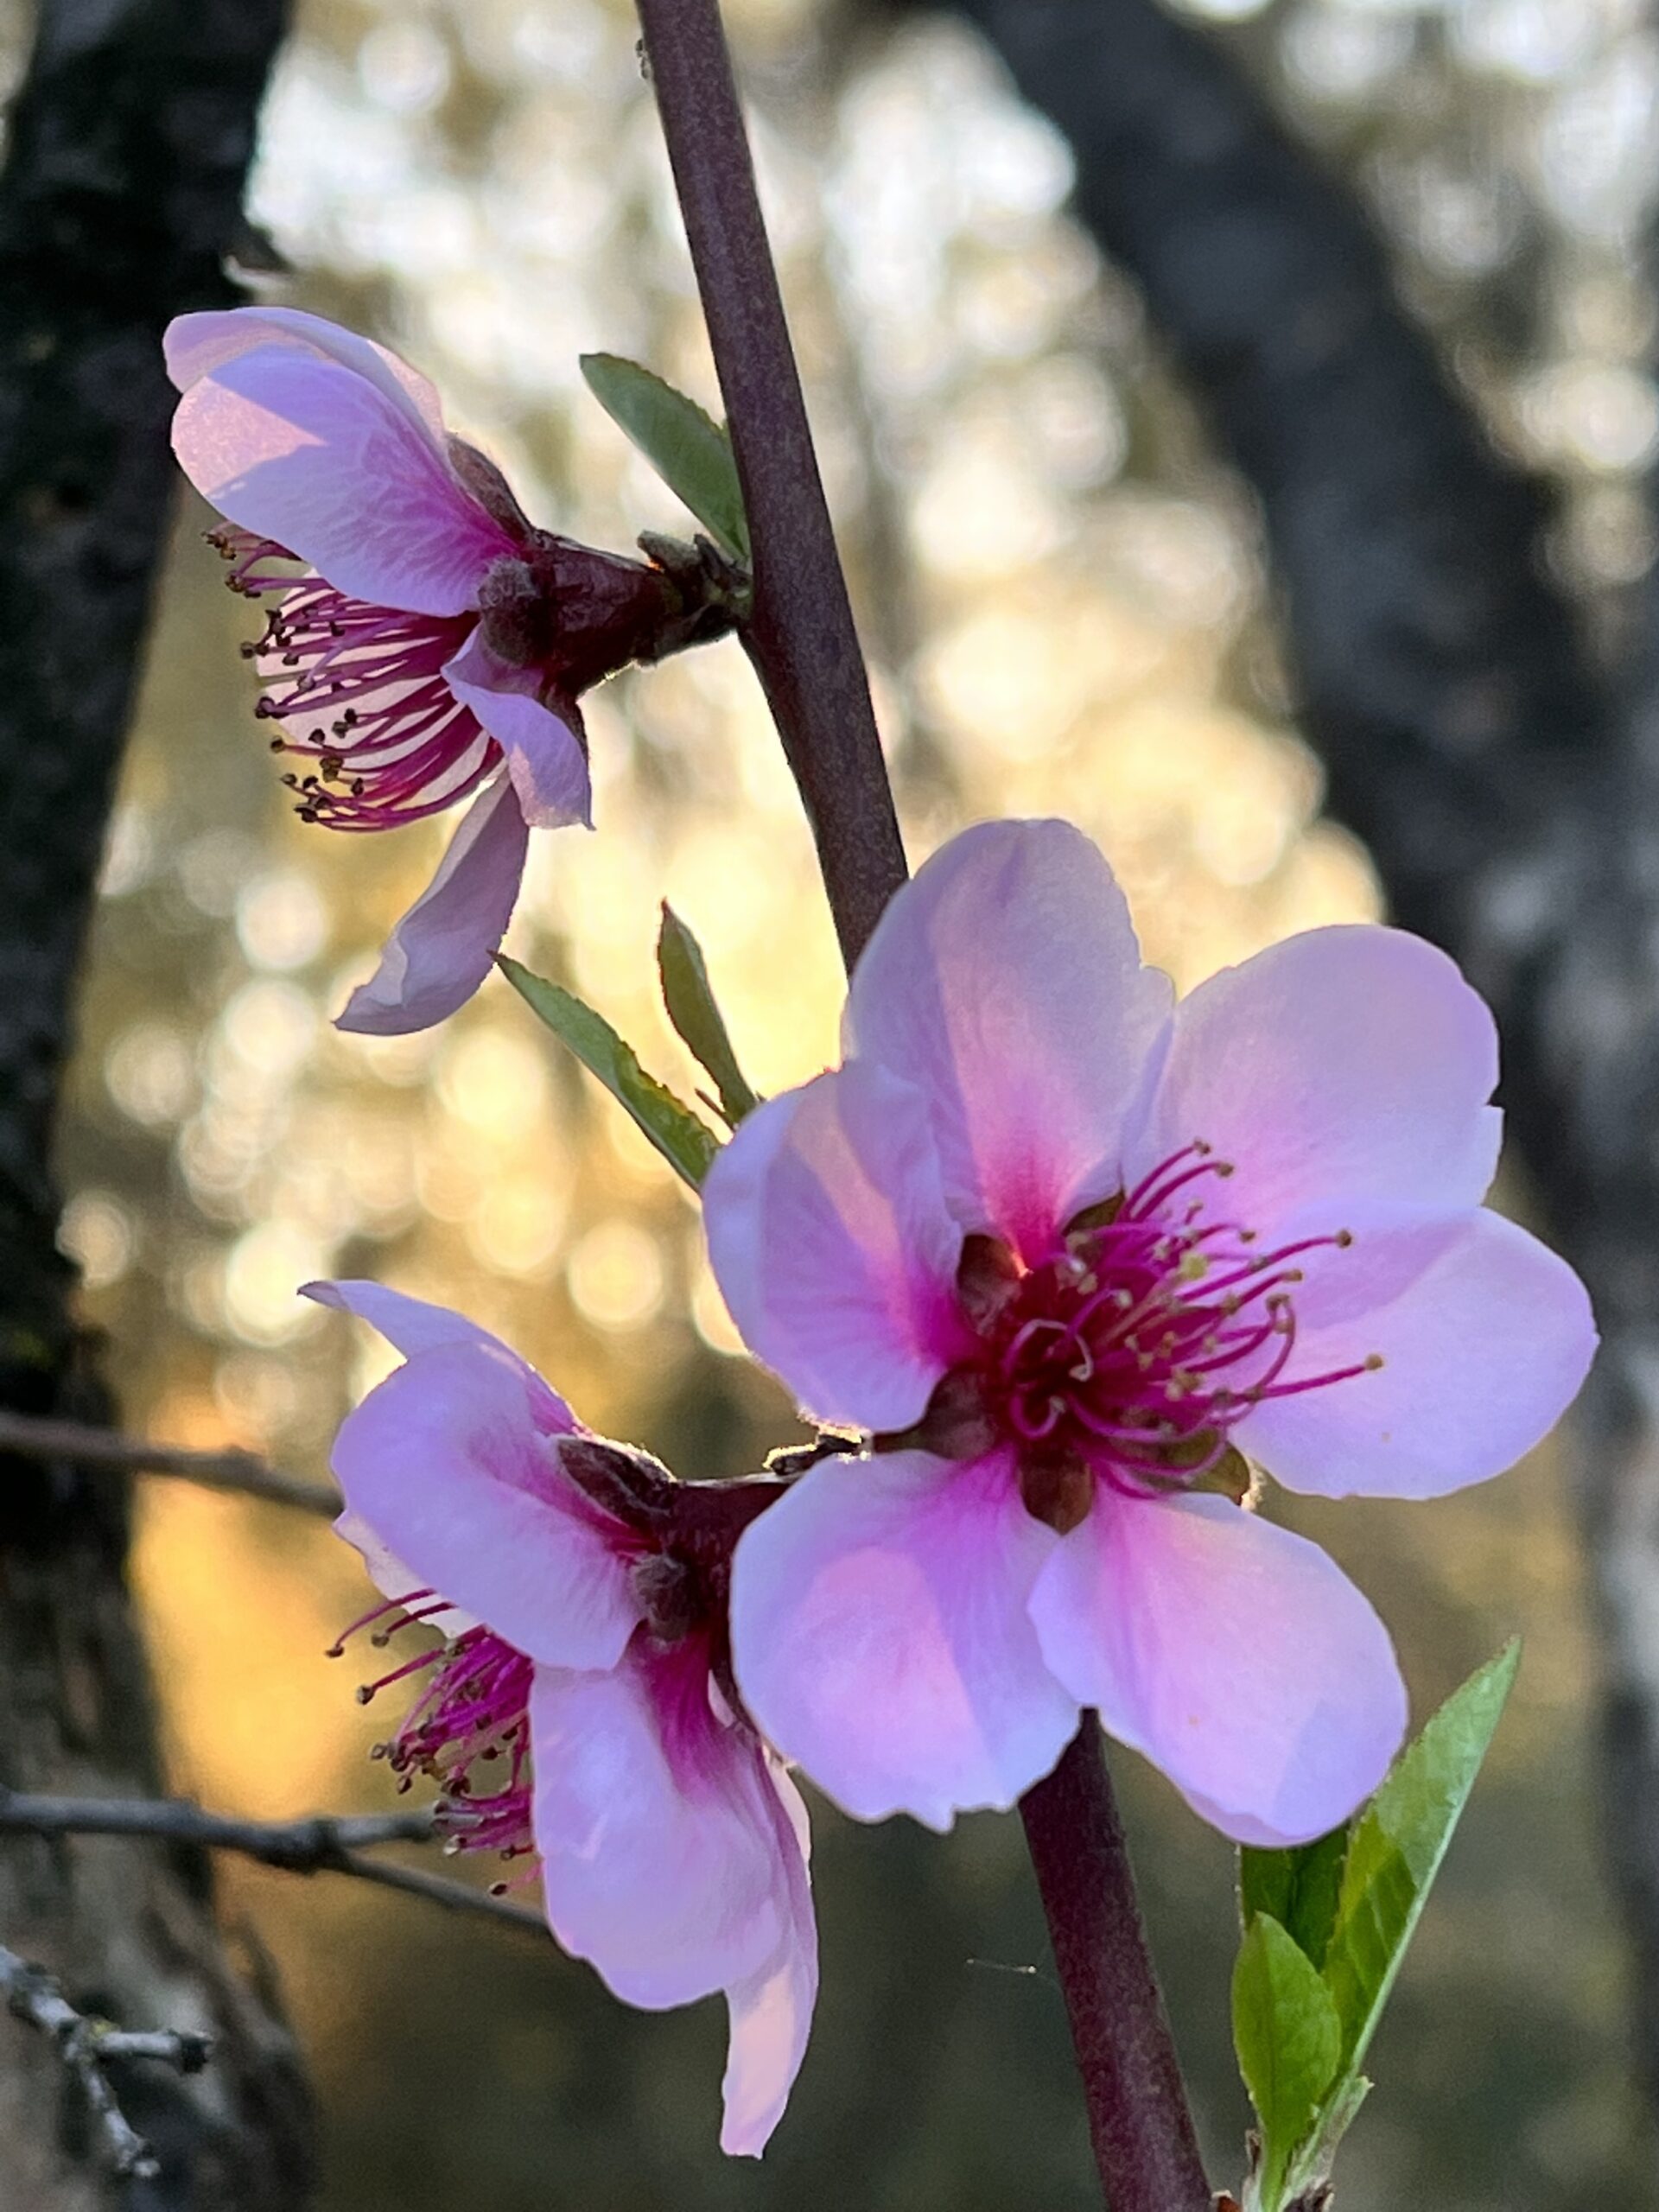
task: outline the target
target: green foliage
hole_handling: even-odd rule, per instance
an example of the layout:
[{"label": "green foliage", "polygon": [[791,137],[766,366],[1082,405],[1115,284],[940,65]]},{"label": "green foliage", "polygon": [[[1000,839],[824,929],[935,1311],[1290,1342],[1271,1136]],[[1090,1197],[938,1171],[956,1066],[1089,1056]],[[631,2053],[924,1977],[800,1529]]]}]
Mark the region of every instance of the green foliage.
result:
[{"label": "green foliage", "polygon": [[1265,2208],[1280,2205],[1291,2157],[1310,2132],[1341,2063],[1343,2036],[1337,2005],[1317,1967],[1275,1917],[1259,1911],[1249,1923],[1236,1962],[1232,1987],[1233,2032],[1240,2068],[1260,2123],[1262,2152],[1254,2182]]},{"label": "green foliage", "polygon": [[701,947],[693,933],[664,901],[657,951],[664,1003],[675,1030],[715,1084],[720,1113],[733,1128],[760,1102],[739,1068],[722,1015],[715,999]]},{"label": "green foliage", "polygon": [[1261,2123],[1262,2158],[1247,2189],[1248,2212],[1274,2212],[1327,2177],[1337,2146],[1370,2088],[1359,2068],[1498,1722],[1518,1665],[1519,1644],[1514,1641],[1455,1692],[1400,1758],[1370,1803],[1346,1826],[1307,1845],[1287,1850],[1240,1852],[1240,1901],[1245,1932],[1234,1982],[1234,2028],[1240,2067]]},{"label": "green foliage", "polygon": [[1322,1967],[1337,1918],[1340,1888],[1351,1827],[1347,1823],[1306,1846],[1274,1850],[1242,1847],[1239,1854],[1240,1916],[1246,1929],[1257,1913],[1269,1914],[1292,1937],[1316,1967]]},{"label": "green foliage", "polygon": [[747,566],[750,558],[749,537],[729,435],[696,403],[641,365],[620,357],[597,353],[582,356],[579,362],[588,387],[605,410],[645,456],[668,486],[734,560]]},{"label": "green foliage", "polygon": [[719,1147],[715,1134],[690,1108],[643,1069],[637,1056],[603,1018],[561,986],[535,976],[507,956],[497,955],[497,965],[534,1011],[620,1102],[652,1145],[694,1190],[699,1189]]}]

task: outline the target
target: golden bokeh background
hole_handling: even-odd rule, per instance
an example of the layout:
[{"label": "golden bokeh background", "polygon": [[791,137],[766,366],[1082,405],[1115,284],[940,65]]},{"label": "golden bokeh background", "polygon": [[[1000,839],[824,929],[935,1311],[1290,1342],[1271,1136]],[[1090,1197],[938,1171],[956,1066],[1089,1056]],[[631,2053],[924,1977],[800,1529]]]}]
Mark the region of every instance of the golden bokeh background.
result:
[{"label": "golden bokeh background", "polygon": [[[1320,775],[1290,719],[1250,499],[1211,451],[1133,291],[1065,214],[1071,157],[959,25],[923,17],[894,35],[815,0],[733,0],[767,202],[913,859],[988,814],[1062,812],[1100,840],[1124,881],[1148,952],[1184,986],[1293,930],[1382,911],[1366,855],[1320,815]],[[360,1273],[463,1308],[532,1357],[597,1429],[645,1440],[687,1475],[742,1472],[795,1430],[781,1394],[737,1355],[686,1196],[646,1145],[498,981],[443,1029],[402,1041],[340,1038],[327,1024],[449,832],[336,837],[291,817],[252,718],[245,605],[230,597],[184,500],[105,869],[63,1145],[66,1230],[132,1427],[172,1441],[243,1445],[315,1474],[344,1408],[385,1369],[383,1349],[293,1294],[312,1275]],[[336,1885],[225,1868],[227,1910],[276,1962],[325,2101],[328,2212],[476,2200],[499,2212],[779,2205],[938,2212],[1093,2201],[1064,2029],[1014,1821],[976,1817],[944,1842],[899,1824],[871,1833],[818,1810],[824,2005],[794,2107],[761,2169],[725,2167],[715,2152],[719,2008],[653,2019],[626,2012],[552,1948]],[[306,0],[268,105],[253,208],[294,267],[261,289],[369,329],[435,377],[457,427],[503,462],[531,518],[611,546],[684,519],[583,390],[579,352],[630,353],[714,404],[715,391],[630,11],[621,0]],[[1516,1628],[1528,1639],[1517,1694],[1375,2056],[1379,2088],[1344,2160],[1346,2212],[1431,2202],[1448,2212],[1619,2212],[1644,2203],[1651,2149],[1624,2065],[1622,1955],[1603,1877],[1592,1786],[1595,1657],[1564,1465],[1550,1452],[1510,1478],[1434,1507],[1294,1508],[1376,1597],[1395,1628],[1421,1714]],[[1397,248],[1403,286],[1497,436],[1563,486],[1557,568],[1607,629],[1651,555],[1639,484],[1659,433],[1646,359],[1653,309],[1634,257],[1654,156],[1652,38],[1620,0],[1216,0],[1242,62],[1367,194]],[[598,833],[539,836],[510,948],[597,1006],[677,1088],[695,1079],[656,1002],[652,947],[664,896],[698,932],[751,1080],[775,1090],[831,1058],[842,984],[806,831],[745,660],[731,643],[618,681],[589,701]],[[135,1561],[178,1786],[226,1810],[270,1816],[385,1802],[368,1749],[387,1722],[322,1650],[365,1600],[356,1560],[322,1528],[160,1480],[143,1487]],[[1236,2176],[1245,2113],[1227,2050],[1230,1856],[1155,1777],[1120,1759],[1159,1947],[1218,2178]]]}]

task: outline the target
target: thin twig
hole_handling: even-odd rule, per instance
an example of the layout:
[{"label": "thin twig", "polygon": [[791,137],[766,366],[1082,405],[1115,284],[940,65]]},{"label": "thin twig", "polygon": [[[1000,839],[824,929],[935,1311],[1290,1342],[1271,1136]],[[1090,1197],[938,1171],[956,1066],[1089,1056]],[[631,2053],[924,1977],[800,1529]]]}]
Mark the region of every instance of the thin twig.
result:
[{"label": "thin twig", "polygon": [[826,890],[844,957],[850,966],[907,870],[865,672],[810,435],[716,0],[638,0],[645,44],[729,423],[752,541],[754,602],[743,639],[760,677],[816,838]]},{"label": "thin twig", "polygon": [[353,1815],[313,1815],[287,1822],[264,1822],[213,1814],[186,1800],[106,1800],[22,1795],[0,1788],[0,1834],[136,1837],[233,1853],[281,1871],[302,1874],[339,1873],[456,1910],[546,1933],[542,1915],[513,1901],[418,1868],[367,1857],[366,1849],[391,1842],[432,1842],[439,1834],[431,1811]]},{"label": "thin twig", "polygon": [[47,2036],[80,2092],[99,2137],[110,2170],[120,2177],[155,2178],[160,2169],[149,2145],[127,2120],[105,2069],[110,2062],[143,2059],[162,2064],[182,2075],[200,2071],[213,2050],[210,2037],[188,2030],[127,2031],[79,2011],[64,1995],[58,1983],[41,1969],[0,1945],[0,1994],[11,2015]]},{"label": "thin twig", "polygon": [[188,1481],[200,1486],[247,1496],[332,1519],[341,1510],[341,1497],[333,1486],[287,1475],[240,1449],[213,1451],[165,1445],[73,1421],[0,1412],[0,1452],[41,1459],[67,1459],[84,1467],[124,1471]]}]

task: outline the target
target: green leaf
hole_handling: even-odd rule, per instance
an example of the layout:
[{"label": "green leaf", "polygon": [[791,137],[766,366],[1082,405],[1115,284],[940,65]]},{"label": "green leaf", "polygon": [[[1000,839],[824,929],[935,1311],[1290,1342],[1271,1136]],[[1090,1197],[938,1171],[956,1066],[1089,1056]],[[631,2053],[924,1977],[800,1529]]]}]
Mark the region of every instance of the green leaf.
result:
[{"label": "green leaf", "polygon": [[1335,2002],[1317,1968],[1275,1917],[1262,1911],[1250,1920],[1236,1965],[1232,1993],[1234,2037],[1240,2068],[1260,2122],[1262,2153],[1251,2191],[1262,2212],[1279,2212],[1292,2158],[1311,2131],[1336,2077],[1342,2056],[1342,2029]]},{"label": "green leaf", "polygon": [[692,1109],[643,1069],[636,1055],[604,1019],[559,985],[535,976],[506,955],[497,955],[497,965],[532,1009],[622,1104],[646,1137],[692,1188],[699,1189],[719,1147],[714,1133]]},{"label": "green leaf", "polygon": [[641,365],[619,356],[597,353],[580,357],[580,365],[589,388],[601,406],[653,466],[667,485],[734,559],[747,566],[750,557],[749,540],[738,476],[728,435],[696,403]]},{"label": "green leaf", "polygon": [[715,1084],[722,1116],[733,1128],[760,1103],[739,1067],[722,1016],[713,994],[702,950],[693,933],[664,901],[657,951],[664,1002],[674,1028]]},{"label": "green leaf", "polygon": [[1444,1705],[1406,1751],[1354,1824],[1338,1899],[1337,1918],[1323,1967],[1344,2024],[1345,2063],[1352,2069],[1362,2061],[1408,1943],[1490,1745],[1519,1664],[1519,1643],[1514,1639],[1497,1657],[1475,1673]]},{"label": "green leaf", "polygon": [[1286,2185],[1305,2190],[1328,2176],[1335,2149],[1370,2088],[1360,2069],[1401,1964],[1500,1719],[1519,1663],[1519,1640],[1512,1640],[1497,1657],[1476,1672],[1445,1704],[1400,1758],[1371,1801],[1352,1821],[1321,1971],[1342,2031],[1341,2069],[1313,2131],[1294,2156]]},{"label": "green leaf", "polygon": [[1239,1855],[1240,1916],[1246,1929],[1257,1913],[1269,1914],[1287,1930],[1315,1967],[1322,1967],[1337,1918],[1338,1895],[1351,1833],[1348,1823],[1304,1846],[1271,1850],[1241,1846]]}]

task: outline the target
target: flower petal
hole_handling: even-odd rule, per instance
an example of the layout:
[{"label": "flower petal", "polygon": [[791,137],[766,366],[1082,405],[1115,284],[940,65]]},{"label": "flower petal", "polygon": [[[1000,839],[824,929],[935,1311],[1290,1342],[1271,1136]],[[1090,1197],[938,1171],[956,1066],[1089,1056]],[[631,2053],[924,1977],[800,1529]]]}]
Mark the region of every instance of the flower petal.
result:
[{"label": "flower petal", "polygon": [[785,1930],[778,1952],[747,1980],[728,1989],[729,2052],[723,2087],[724,2113],[720,2146],[729,2155],[760,2156],[781,2117],[806,2048],[817,1994],[818,1974],[817,1931],[808,1873],[807,1811],[792,1782],[775,1762],[767,1763],[775,1799],[779,1859],[776,1878]]},{"label": "flower petal", "polygon": [[1365,1598],[1319,1548],[1216,1495],[1192,1495],[1154,1502],[1124,1498],[1102,1484],[1090,1517],[1058,1543],[1033,1592],[1032,1611],[1047,1662],[1078,1702],[1096,1707],[1107,1731],[1158,1765],[1202,1815],[1238,1841],[1269,1846],[1308,1840],[1338,1825],[1378,1785],[1404,1733],[1408,1701],[1387,1632]]},{"label": "flower petal", "polygon": [[1305,1381],[1381,1356],[1381,1368],[1259,1404],[1236,1427],[1238,1443],[1288,1488],[1331,1497],[1360,1493],[1420,1498],[1439,1496],[1503,1471],[1542,1439],[1579,1392],[1598,1341],[1587,1293],[1571,1268],[1519,1226],[1484,1209],[1450,1218],[1373,1206],[1352,1218],[1353,1245],[1344,1251],[1306,1255],[1306,1281],[1295,1291],[1296,1344],[1281,1382]]},{"label": "flower petal", "polygon": [[962,1346],[954,1281],[963,1237],[945,1207],[925,1102],[919,1091],[875,1066],[853,1062],[763,1106],[743,1121],[709,1170],[703,1193],[710,1260],[723,1296],[744,1339],[819,1419],[876,1430],[899,1430],[920,1417],[933,1387]]},{"label": "flower petal", "polygon": [[1052,1766],[1077,1726],[1077,1706],[1045,1666],[1026,1607],[1029,1592],[1057,1538],[1023,1507],[1006,1456],[957,1465],[909,1452],[821,1463],[747,1530],[735,1553],[732,1598],[733,1663],[747,1707],[766,1737],[855,1818],[876,1821],[900,1809],[942,1830],[960,1809],[1007,1806]]},{"label": "flower petal", "polygon": [[173,443],[179,462],[203,497],[236,524],[272,540],[315,568],[334,588],[372,605],[437,615],[455,615],[476,606],[479,584],[491,562],[516,550],[505,531],[462,488],[408,398],[390,396],[385,378],[366,375],[306,346],[276,341],[221,359],[185,390],[174,416]]},{"label": "flower petal", "polygon": [[617,1531],[559,1470],[560,1402],[512,1355],[491,1344],[449,1344],[418,1352],[369,1394],[340,1427],[332,1459],[349,1508],[416,1576],[534,1660],[555,1666],[594,1668],[616,1664],[640,1615],[626,1564],[616,1550]]},{"label": "flower petal", "polygon": [[563,1948],[593,1964],[618,1997],[647,2009],[664,2009],[744,1985],[781,1957],[792,1909],[781,1875],[776,1790],[754,1738],[715,1719],[708,1700],[707,1652],[694,1640],[664,1649],[640,1637],[615,1669],[603,1673],[537,1668],[530,1700],[535,1830],[549,1923]]},{"label": "flower petal", "polygon": [[524,820],[534,828],[556,828],[575,824],[591,827],[591,789],[587,751],[576,728],[534,696],[541,679],[535,670],[514,670],[491,652],[476,629],[442,672],[455,695],[501,747]]},{"label": "flower petal", "polygon": [[[333,1524],[335,1534],[359,1552],[371,1580],[385,1597],[397,1603],[425,1593],[427,1587],[417,1575],[385,1547],[362,1517],[348,1510],[338,1516]],[[480,1624],[474,1617],[450,1606],[435,1612],[423,1606],[422,1624],[444,1639],[452,1639]]]},{"label": "flower petal", "polygon": [[1496,1168],[1501,1117],[1487,1104],[1497,1078],[1497,1036],[1490,1012],[1446,955],[1417,937],[1371,925],[1340,925],[1306,931],[1209,979],[1176,1007],[1167,1054],[1125,1142],[1125,1175],[1131,1185],[1197,1141],[1207,1142],[1235,1171],[1224,1185],[1207,1179],[1187,1188],[1185,1198],[1202,1198],[1216,1216],[1263,1231],[1303,1205],[1325,1199],[1343,1208],[1373,1198],[1453,1210],[1478,1204]]},{"label": "flower petal", "polygon": [[346,1032],[385,1035],[404,1034],[431,1027],[466,1003],[487,975],[517,900],[527,847],[527,830],[513,785],[503,776],[484,789],[461,821],[430,885],[395,926],[373,977],[354,991],[334,1026]]},{"label": "flower petal", "polygon": [[930,1104],[949,1203],[965,1230],[994,1231],[1014,1243],[1029,1262],[1052,1249],[1057,1228],[1077,1210],[1116,1188],[1122,1121],[1169,1009],[1172,988],[1160,972],[1143,968],[1124,898],[1099,851],[1077,830],[1058,821],[988,823],[963,833],[934,855],[891,903],[855,969],[842,1038],[847,1053],[879,1063],[921,1088]]},{"label": "flower petal", "polygon": [[431,382],[388,349],[322,318],[301,310],[271,306],[195,312],[174,318],[163,336],[164,354],[169,378],[181,392],[226,363],[271,344],[332,360],[375,385],[427,438],[440,457],[447,457],[447,435],[438,395]]},{"label": "flower petal", "polygon": [[[407,1357],[423,1351],[454,1344],[484,1344],[517,1357],[494,1336],[453,1309],[393,1291],[373,1281],[356,1279],[312,1282],[302,1286],[298,1294],[326,1306],[351,1314],[367,1322]],[[563,1416],[556,1425],[575,1433],[579,1427],[567,1408],[543,1382],[542,1388]],[[526,1374],[534,1373],[522,1361]]]}]

